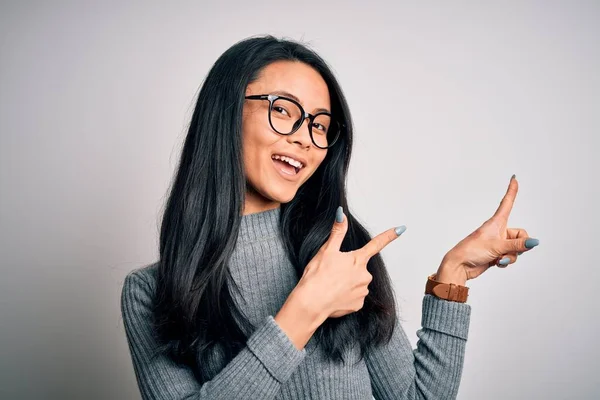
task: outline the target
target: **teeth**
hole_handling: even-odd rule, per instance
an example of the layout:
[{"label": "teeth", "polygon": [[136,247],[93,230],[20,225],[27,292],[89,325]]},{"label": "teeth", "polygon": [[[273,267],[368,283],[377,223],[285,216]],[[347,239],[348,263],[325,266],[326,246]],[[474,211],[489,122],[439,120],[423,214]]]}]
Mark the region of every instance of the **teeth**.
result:
[{"label": "teeth", "polygon": [[274,159],[276,159],[284,161],[297,168],[302,168],[304,165],[300,162],[291,158],[290,157],[277,155],[276,154],[271,157]]}]

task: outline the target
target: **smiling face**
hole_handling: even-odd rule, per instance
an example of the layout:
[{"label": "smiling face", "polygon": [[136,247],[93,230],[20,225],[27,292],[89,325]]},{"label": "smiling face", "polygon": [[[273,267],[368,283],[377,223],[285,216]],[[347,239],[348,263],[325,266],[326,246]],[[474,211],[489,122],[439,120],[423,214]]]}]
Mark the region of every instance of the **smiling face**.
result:
[{"label": "smiling face", "polygon": [[[309,122],[307,117],[299,129],[291,135],[281,135],[274,131],[269,122],[269,100],[245,100],[242,125],[242,139],[244,168],[248,183],[244,211],[244,215],[271,209],[292,200],[300,186],[309,179],[327,155],[327,149],[320,149],[313,144],[307,127]],[[307,113],[314,114],[323,109],[330,111],[330,99],[327,84],[318,72],[308,65],[300,62],[278,61],[265,66],[257,80],[248,85],[246,95],[274,94],[297,99]],[[298,171],[298,160],[303,164]],[[280,156],[289,156],[292,160]]]}]

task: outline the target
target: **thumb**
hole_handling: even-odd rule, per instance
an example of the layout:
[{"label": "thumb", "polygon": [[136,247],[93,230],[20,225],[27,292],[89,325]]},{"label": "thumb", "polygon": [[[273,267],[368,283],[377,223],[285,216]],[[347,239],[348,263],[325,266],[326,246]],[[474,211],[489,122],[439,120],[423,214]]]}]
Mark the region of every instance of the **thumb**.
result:
[{"label": "thumb", "polygon": [[339,251],[342,243],[345,237],[348,227],[347,217],[344,214],[343,209],[340,205],[336,211],[336,216],[329,238],[324,246],[327,251],[327,249]]},{"label": "thumb", "polygon": [[503,241],[503,244],[500,249],[501,254],[504,254],[518,252],[524,252],[531,249],[539,244],[539,239],[524,237],[526,238],[521,238],[506,240]]}]

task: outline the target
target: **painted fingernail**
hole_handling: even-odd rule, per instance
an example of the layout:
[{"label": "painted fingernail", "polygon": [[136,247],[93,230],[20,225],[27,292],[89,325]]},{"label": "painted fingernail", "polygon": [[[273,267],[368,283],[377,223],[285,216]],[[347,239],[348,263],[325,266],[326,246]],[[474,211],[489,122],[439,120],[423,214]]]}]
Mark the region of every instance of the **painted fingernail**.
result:
[{"label": "painted fingernail", "polygon": [[510,259],[509,257],[505,257],[498,262],[500,265],[504,265],[504,266],[509,264],[510,263]]},{"label": "painted fingernail", "polygon": [[511,179],[515,179],[516,178],[516,174],[513,174],[511,178]]},{"label": "painted fingernail", "polygon": [[399,236],[407,230],[405,229],[407,229],[405,225],[403,225],[395,228],[395,231],[398,236]]},{"label": "painted fingernail", "polygon": [[523,254],[523,252],[518,252],[517,255],[519,256]]},{"label": "painted fingernail", "polygon": [[343,210],[342,206],[340,206],[337,208],[336,215],[336,222],[340,223],[343,222]]},{"label": "painted fingernail", "polygon": [[528,238],[525,242],[525,247],[529,249],[530,249],[538,245],[539,245],[539,240],[534,238]]}]

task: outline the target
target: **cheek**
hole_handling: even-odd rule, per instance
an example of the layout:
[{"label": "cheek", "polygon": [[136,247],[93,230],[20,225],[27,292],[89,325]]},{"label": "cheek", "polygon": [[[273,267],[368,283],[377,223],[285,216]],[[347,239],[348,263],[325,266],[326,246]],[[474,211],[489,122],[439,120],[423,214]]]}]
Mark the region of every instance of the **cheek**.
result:
[{"label": "cheek", "polygon": [[311,175],[321,166],[326,156],[326,153],[325,153],[320,157],[318,158],[314,161],[315,165],[315,166],[312,172],[311,171]]},{"label": "cheek", "polygon": [[305,175],[301,182],[299,186],[300,186],[310,179],[321,165],[323,163],[325,156],[324,156],[310,160],[312,167],[310,171],[305,171]]},{"label": "cheek", "polygon": [[256,122],[251,120],[243,124],[242,143],[244,168],[246,175],[251,181],[259,179],[265,174],[265,167],[271,166],[266,162],[270,162],[269,152],[274,140],[273,134]]}]

